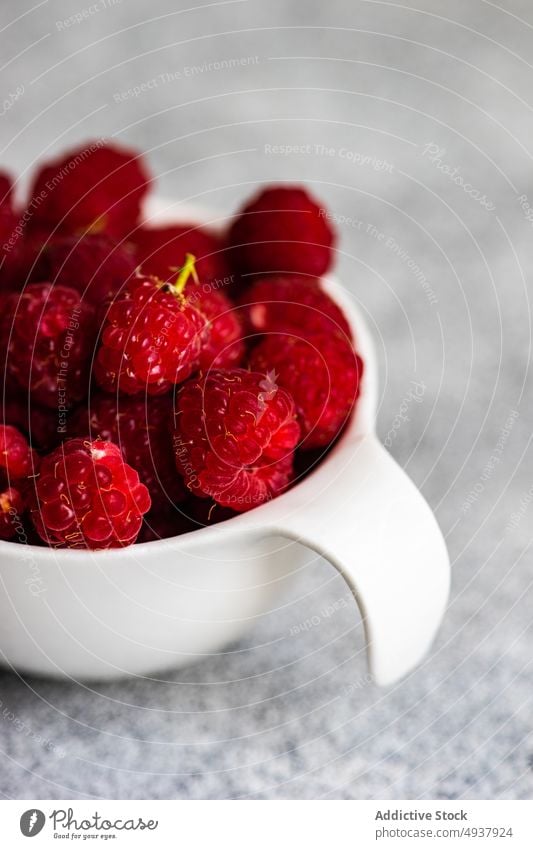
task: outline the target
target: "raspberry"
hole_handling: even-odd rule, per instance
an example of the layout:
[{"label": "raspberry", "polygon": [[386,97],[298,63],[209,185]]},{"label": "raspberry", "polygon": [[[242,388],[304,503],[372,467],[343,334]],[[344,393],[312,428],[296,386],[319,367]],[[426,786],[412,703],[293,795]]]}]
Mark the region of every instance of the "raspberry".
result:
[{"label": "raspberry", "polygon": [[280,385],[290,392],[294,399],[302,432],[303,441],[302,448],[309,449],[327,445],[337,436],[349,417],[358,396],[362,371],[362,361],[344,337],[315,334],[306,339],[278,333],[268,336],[252,351],[249,367],[257,371],[274,372]]},{"label": "raspberry", "polygon": [[147,488],[140,482],[138,473],[125,462],[118,446],[112,443],[98,440],[92,442],[81,439],[68,440],[43,459],[32,497],[31,516],[40,538],[55,547],[102,549],[127,546],[136,540],[142,524],[142,517],[150,509],[150,498]]},{"label": "raspberry", "polygon": [[200,368],[204,371],[214,368],[230,368],[240,364],[243,358],[245,351],[242,322],[238,312],[224,293],[218,291],[200,287],[191,288],[189,295],[190,301],[197,306],[209,322],[210,333],[206,343],[200,354],[199,361]]},{"label": "raspberry", "polygon": [[71,288],[43,283],[27,285],[22,294],[15,293],[8,296],[2,306],[3,316],[0,326],[0,334],[7,347],[7,376],[14,380],[22,389],[29,390],[33,400],[47,407],[67,410],[87,394],[91,354],[95,346],[96,330],[94,307],[86,303],[80,303],[80,294]]},{"label": "raspberry", "polygon": [[44,247],[33,278],[44,279],[76,289],[86,300],[96,305],[111,299],[118,294],[135,271],[136,265],[133,253],[124,246],[116,243],[107,236],[89,234],[79,238],[70,236],[54,239]]},{"label": "raspberry", "polygon": [[39,459],[30,447],[26,439],[15,427],[0,425],[0,539],[11,539],[16,536],[18,529],[22,528],[21,519],[26,507],[28,487],[28,478],[37,471]]},{"label": "raspberry", "polygon": [[215,283],[228,285],[231,278],[223,257],[219,240],[210,232],[196,225],[186,225],[155,228],[140,228],[135,235],[137,250],[137,259],[143,271],[167,282],[176,277],[176,267],[183,266],[187,255],[193,254],[195,258],[195,269],[199,281],[196,287],[190,286],[187,291],[189,302],[199,308],[211,325],[210,337],[199,358],[200,369],[230,367],[238,364],[244,355],[244,344],[240,341],[242,336],[242,324],[225,294],[214,287]]},{"label": "raspberry", "polygon": [[134,152],[122,146],[96,142],[68,152],[43,166],[38,172],[33,183],[28,210],[31,214],[28,227],[69,234],[78,235],[87,232],[104,232],[117,238],[128,235],[138,222],[141,205],[147,191],[150,180],[141,157]]},{"label": "raspberry", "polygon": [[58,429],[58,417],[54,412],[35,403],[29,395],[26,397],[18,390],[12,392],[10,387],[6,387],[6,396],[3,406],[3,412],[0,421],[7,425],[15,426],[23,432],[29,440],[31,444],[39,450],[48,451],[57,446],[62,439],[61,430]]},{"label": "raspberry", "polygon": [[137,263],[141,266],[143,273],[156,276],[167,282],[174,280],[176,276],[176,269],[183,266],[187,253],[195,255],[197,275],[202,283],[210,283],[214,281],[229,281],[231,276],[224,257],[222,243],[216,235],[200,226],[193,223],[160,227],[141,227],[133,234],[132,238],[135,244]]},{"label": "raspberry", "polygon": [[272,272],[291,272],[320,276],[330,268],[333,258],[332,250],[335,238],[323,210],[305,190],[296,186],[273,186],[263,190],[245,205],[232,224],[229,233],[229,244],[232,258],[240,271],[244,273],[261,274]]},{"label": "raspberry", "polygon": [[[43,247],[47,240],[48,236],[40,231],[31,232],[19,231],[21,220],[17,215],[15,228],[12,232],[11,242],[7,236],[5,262],[0,271],[0,283],[3,291],[22,291],[25,285],[31,282],[41,282],[48,279],[46,275],[39,272],[44,251]],[[0,208],[0,220],[3,213]]]},{"label": "raspberry", "polygon": [[119,445],[127,463],[138,471],[141,479],[150,492],[153,513],[163,511],[173,504],[178,504],[185,499],[186,493],[182,480],[176,476],[170,428],[172,421],[172,401],[166,397],[150,399],[148,403],[144,400],[97,395],[91,398],[90,405],[77,410],[69,424],[69,435],[78,437],[87,436],[91,439],[99,438]]},{"label": "raspberry", "polygon": [[342,311],[326,292],[322,290],[317,279],[298,276],[285,275],[268,277],[257,280],[244,294],[240,300],[250,329],[258,333],[286,332],[306,335],[315,332],[341,333],[351,339],[351,329]]},{"label": "raspberry", "polygon": [[197,495],[210,497],[220,504],[239,512],[244,512],[281,493],[291,482],[294,451],[301,432],[296,421],[294,403],[290,395],[270,382],[264,375],[240,369],[210,371],[206,376],[188,381],[178,392],[174,446],[177,467],[190,490]]},{"label": "raspberry", "polygon": [[14,482],[22,480],[33,474],[38,462],[37,456],[28,443],[25,437],[15,427],[7,425],[0,425],[0,465],[1,475],[9,482]]},{"label": "raspberry", "polygon": [[190,263],[181,273],[176,286],[164,284],[154,278],[140,277],[133,280],[110,306],[102,335],[102,343],[95,362],[95,376],[100,386],[107,391],[119,390],[131,395],[146,392],[151,395],[164,394],[175,384],[184,380],[198,368],[200,354],[208,339],[209,329],[204,316],[180,291],[193,267]]},{"label": "raspberry", "polygon": [[5,172],[0,172],[0,285],[3,290],[14,288],[21,258],[21,248],[20,239],[15,232],[15,228],[20,223],[12,203],[13,186],[11,178]]}]

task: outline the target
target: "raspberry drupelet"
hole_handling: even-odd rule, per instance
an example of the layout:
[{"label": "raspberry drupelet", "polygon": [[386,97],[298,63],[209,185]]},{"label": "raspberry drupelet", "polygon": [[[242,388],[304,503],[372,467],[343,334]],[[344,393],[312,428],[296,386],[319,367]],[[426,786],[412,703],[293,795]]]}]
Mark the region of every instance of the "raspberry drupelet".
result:
[{"label": "raspberry drupelet", "polygon": [[144,393],[151,395],[163,394],[188,377],[198,368],[200,355],[209,338],[209,325],[200,309],[191,303],[183,291],[189,275],[195,274],[193,256],[189,255],[175,285],[164,283],[156,278],[142,276],[135,278],[113,302],[107,313],[101,338],[101,345],[96,358],[94,371],[97,382],[107,392],[119,391],[132,395]]},{"label": "raspberry drupelet", "polygon": [[65,234],[80,235],[87,232],[98,233],[104,232],[115,238],[127,237],[138,223],[142,202],[149,188],[150,178],[141,157],[126,147],[96,141],[73,150],[44,165],[37,173],[32,186],[28,209],[31,214],[28,225],[29,229]]},{"label": "raspberry drupelet", "polygon": [[184,501],[187,494],[182,479],[176,475],[171,435],[172,417],[172,398],[165,396],[160,398],[140,399],[96,394],[91,397],[89,405],[79,408],[73,416],[67,428],[71,437],[84,437],[104,439],[119,445],[127,463],[137,470],[142,481],[148,488],[152,503],[152,513],[158,513]]},{"label": "raspberry drupelet", "polygon": [[329,224],[325,210],[310,195],[305,189],[297,186],[274,186],[263,189],[242,208],[233,221],[228,234],[228,243],[230,259],[243,274],[256,274],[294,272],[318,277],[324,274],[332,265],[335,236]]},{"label": "raspberry drupelet", "polygon": [[95,310],[90,304],[80,301],[79,293],[68,287],[43,283],[28,285],[21,294],[15,293],[8,296],[2,305],[3,314],[0,324],[2,342],[6,347],[6,375],[22,389],[30,392],[32,400],[47,407],[58,409],[58,405],[67,410],[87,395],[91,358],[95,345],[97,332]]},{"label": "raspberry drupelet", "polygon": [[304,335],[315,332],[340,333],[351,339],[351,331],[347,320],[340,308],[321,287],[318,279],[294,275],[274,275],[259,279],[241,296],[240,303],[248,328],[257,333],[266,333],[278,331]]},{"label": "raspberry drupelet", "polygon": [[294,403],[288,392],[279,388],[265,374],[242,369],[212,370],[203,377],[189,380],[178,392],[175,420],[174,448],[177,466],[192,494],[211,498],[219,504],[239,512],[244,512],[280,494],[291,483],[294,453],[301,431],[296,420]]},{"label": "raspberry drupelet", "polygon": [[39,536],[52,547],[102,549],[127,546],[135,542],[141,528],[144,514],[148,512],[151,503],[148,489],[140,481],[138,473],[125,462],[119,447],[112,443],[100,440],[71,439],[65,442],[42,460],[40,471],[32,494],[31,517]]},{"label": "raspberry drupelet", "polygon": [[302,432],[302,449],[325,447],[336,438],[347,421],[353,409],[359,393],[363,366],[361,359],[344,337],[316,333],[305,338],[279,333],[269,334],[252,352],[249,365],[252,369],[265,371],[272,370],[276,373],[279,384],[291,393],[295,403]]}]

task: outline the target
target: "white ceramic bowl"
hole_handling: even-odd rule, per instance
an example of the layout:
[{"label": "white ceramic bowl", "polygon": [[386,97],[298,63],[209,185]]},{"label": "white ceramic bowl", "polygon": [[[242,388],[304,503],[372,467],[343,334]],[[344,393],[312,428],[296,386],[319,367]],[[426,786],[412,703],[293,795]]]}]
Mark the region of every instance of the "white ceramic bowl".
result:
[{"label": "white ceramic bowl", "polygon": [[[342,574],[355,597],[364,620],[370,669],[378,684],[391,684],[412,668],[425,654],[443,617],[449,588],[449,562],[443,538],[430,510],[419,491],[378,442],[374,432],[377,392],[376,362],[370,336],[360,313],[338,283],[328,279],[324,283],[331,296],[341,305],[351,325],[365,368],[356,414],[332,452],[308,477],[282,496],[231,520],[173,538],[102,552],[55,550],[0,541],[0,657],[3,664],[24,673],[88,680],[147,674],[192,663],[238,637],[261,615],[273,610],[286,580],[309,560],[309,549],[324,556]],[[149,215],[151,221],[192,220],[192,211],[159,202]],[[204,214],[200,220],[215,222]]]}]

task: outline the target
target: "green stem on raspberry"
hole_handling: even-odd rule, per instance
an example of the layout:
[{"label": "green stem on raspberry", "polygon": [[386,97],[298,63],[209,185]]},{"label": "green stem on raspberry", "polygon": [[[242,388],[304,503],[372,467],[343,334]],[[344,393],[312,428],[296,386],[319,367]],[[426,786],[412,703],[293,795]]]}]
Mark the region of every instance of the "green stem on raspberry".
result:
[{"label": "green stem on raspberry", "polygon": [[185,261],[179,272],[176,282],[170,285],[171,290],[176,294],[181,295],[190,276],[192,276],[194,281],[197,283],[199,282],[195,265],[196,257],[192,254],[186,252]]}]

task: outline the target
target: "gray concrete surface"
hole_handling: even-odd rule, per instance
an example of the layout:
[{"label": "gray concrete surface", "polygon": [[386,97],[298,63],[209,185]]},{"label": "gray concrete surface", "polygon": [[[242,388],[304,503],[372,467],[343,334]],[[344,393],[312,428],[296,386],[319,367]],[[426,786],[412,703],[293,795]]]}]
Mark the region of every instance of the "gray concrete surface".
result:
[{"label": "gray concrete surface", "polygon": [[[1,162],[23,176],[41,156],[91,136],[115,137],[147,151],[161,193],[227,210],[239,203],[256,183],[278,179],[308,182],[336,215],[351,219],[340,226],[339,272],[369,319],[381,361],[379,433],[431,503],[446,536],[454,566],[453,594],[445,623],[428,661],[399,685],[382,691],[367,682],[360,630],[350,602],[328,617],[320,612],[347,592],[328,564],[315,559],[280,609],[256,624],[246,639],[226,652],[162,681],[137,680],[92,687],[0,676],[0,793],[7,798],[527,798],[533,791],[532,689],[532,517],[530,327],[533,232],[526,204],[533,204],[532,7],[527,2],[433,1],[418,4],[335,0],[325,3],[242,0],[204,4],[110,0],[32,3],[24,1],[1,8],[2,97],[20,91],[1,117]],[[291,637],[293,626],[317,615],[320,624]],[[299,154],[282,155],[273,145],[309,145]],[[420,402],[408,401],[413,380],[424,386]]]}]

